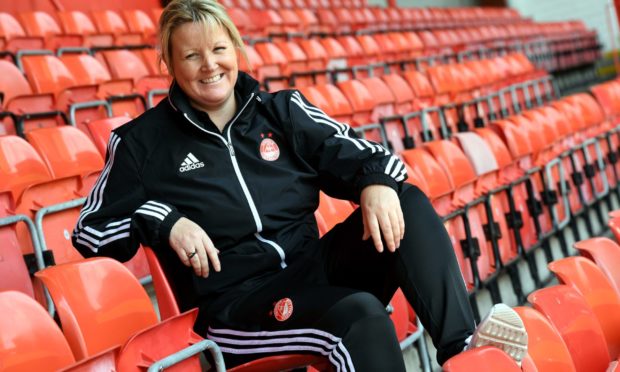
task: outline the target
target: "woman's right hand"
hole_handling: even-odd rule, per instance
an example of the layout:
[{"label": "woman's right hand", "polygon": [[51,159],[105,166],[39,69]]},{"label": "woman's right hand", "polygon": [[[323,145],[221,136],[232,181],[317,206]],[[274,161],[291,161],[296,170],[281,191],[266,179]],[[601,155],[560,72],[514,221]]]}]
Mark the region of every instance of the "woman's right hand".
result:
[{"label": "woman's right hand", "polygon": [[170,233],[169,242],[171,246],[185,265],[194,269],[196,275],[206,278],[209,274],[209,259],[215,272],[219,272],[221,268],[218,256],[219,251],[214,246],[211,240],[204,230],[196,223],[182,216],[173,226]]}]

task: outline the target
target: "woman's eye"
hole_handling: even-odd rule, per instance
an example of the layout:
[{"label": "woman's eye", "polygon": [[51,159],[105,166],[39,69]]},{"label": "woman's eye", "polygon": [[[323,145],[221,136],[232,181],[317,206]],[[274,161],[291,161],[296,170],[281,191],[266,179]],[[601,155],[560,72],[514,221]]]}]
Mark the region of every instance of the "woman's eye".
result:
[{"label": "woman's eye", "polygon": [[197,55],[197,53],[192,53],[190,54],[189,54],[184,58],[188,59],[195,58]]},{"label": "woman's eye", "polygon": [[227,48],[223,46],[219,46],[214,49],[216,51],[222,51],[226,49]]}]

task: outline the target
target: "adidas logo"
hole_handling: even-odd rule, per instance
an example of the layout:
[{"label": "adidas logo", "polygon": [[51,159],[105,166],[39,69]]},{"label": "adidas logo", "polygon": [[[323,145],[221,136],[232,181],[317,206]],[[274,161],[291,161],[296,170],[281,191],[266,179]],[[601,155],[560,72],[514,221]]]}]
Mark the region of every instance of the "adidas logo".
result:
[{"label": "adidas logo", "polygon": [[192,153],[188,153],[188,154],[178,170],[181,172],[185,172],[204,167],[204,162],[200,162]]}]

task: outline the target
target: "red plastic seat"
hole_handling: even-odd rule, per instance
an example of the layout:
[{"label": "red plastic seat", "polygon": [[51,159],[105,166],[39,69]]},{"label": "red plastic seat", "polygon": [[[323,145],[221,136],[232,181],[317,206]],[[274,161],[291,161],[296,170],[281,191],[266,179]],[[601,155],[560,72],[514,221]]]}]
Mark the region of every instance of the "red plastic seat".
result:
[{"label": "red plastic seat", "polygon": [[74,34],[64,33],[54,18],[46,12],[40,11],[33,11],[31,12],[24,12],[19,14],[20,21],[28,35],[38,37],[44,38],[46,48],[54,50],[61,47],[81,47],[83,44],[83,38],[81,34]]},{"label": "red plastic seat", "polygon": [[111,10],[103,10],[99,11],[95,11],[91,13],[95,25],[100,33],[113,34],[115,39],[114,44],[118,46],[138,45],[143,43],[143,36],[139,33],[131,32],[119,14]]},{"label": "red plastic seat", "polygon": [[477,348],[460,353],[446,361],[442,367],[444,372],[494,372],[498,371],[509,372],[517,372],[522,370],[508,354],[497,348],[489,346]]},{"label": "red plastic seat", "polygon": [[37,129],[27,133],[27,139],[43,158],[55,179],[77,176],[81,178],[82,186],[82,196],[88,194],[104,164],[102,157],[95,146],[85,133],[71,126],[66,126],[62,127]]},{"label": "red plastic seat", "polygon": [[15,136],[0,136],[0,175],[3,181],[0,188],[0,192],[10,192],[12,201],[16,204],[22,196],[23,191],[33,185],[49,181],[52,179],[52,175],[43,161],[40,156],[32,146],[22,138]]},{"label": "red plastic seat", "polygon": [[90,17],[81,11],[75,10],[70,10],[66,11],[59,11],[57,14],[65,33],[70,34],[82,35],[83,39],[82,46],[89,47],[108,47],[113,45],[114,41],[114,36],[109,33],[99,33]]},{"label": "red plastic seat", "polygon": [[69,71],[75,80],[75,83],[79,85],[96,85],[111,80],[110,74],[105,66],[98,60],[92,56],[87,54],[63,54],[59,58]]},{"label": "red plastic seat", "polygon": [[615,242],[610,239],[602,237],[597,237],[580,241],[575,243],[574,246],[579,251],[581,255],[594,261],[607,277],[618,294],[620,295],[620,246]]},{"label": "red plastic seat", "polygon": [[[28,82],[23,75],[15,65],[7,61],[0,60],[0,92],[6,94],[2,105],[3,111],[7,111],[21,117],[16,122],[6,119],[0,122],[0,135],[7,134],[20,134],[33,128],[56,126],[64,123],[64,121],[60,121],[56,109],[56,102],[53,94],[34,94]],[[23,114],[39,113],[36,119],[29,119],[22,116]]]},{"label": "red plastic seat", "polygon": [[109,136],[110,138],[110,132],[121,125],[126,123],[131,120],[129,117],[123,116],[114,117],[97,120],[91,122],[87,124],[88,128],[93,139],[95,145],[102,156],[106,156],[106,152]]},{"label": "red plastic seat", "polygon": [[569,351],[560,334],[545,316],[535,309],[528,307],[517,307],[513,309],[518,313],[524,324],[528,335],[528,352],[539,372],[554,372],[558,371],[575,372],[575,367]]},{"label": "red plastic seat", "polygon": [[152,20],[147,13],[142,10],[136,9],[127,9],[122,11],[122,15],[126,23],[128,29],[130,33],[141,34],[145,43],[153,45],[155,44],[156,27]]},{"label": "red plastic seat", "polygon": [[[0,239],[3,243],[2,250],[0,253],[0,275],[3,279],[0,282],[0,292],[11,290],[18,291],[27,295],[33,299],[35,295],[34,290],[21,248],[22,242],[20,242],[15,229],[15,224],[27,222],[12,221],[15,217],[5,217],[0,219]],[[34,237],[34,231],[30,231],[30,240]]]},{"label": "red plastic seat", "polygon": [[[177,315],[179,311],[178,305],[165,273],[154,251],[149,247],[143,247],[149,264],[159,308],[162,319],[164,320]],[[312,355],[292,354],[290,355],[283,355],[261,358],[241,365],[231,369],[228,371],[233,371],[256,372],[268,370],[285,370],[307,366],[315,364],[321,364],[325,362],[325,359],[319,356]]]},{"label": "red plastic seat", "polygon": [[349,102],[353,111],[353,115],[350,124],[353,126],[359,126],[373,122],[372,117],[373,112],[375,109],[377,104],[370,92],[359,80],[345,80],[347,81],[338,82],[337,85],[338,89],[342,92]]},{"label": "red plastic seat", "polygon": [[19,50],[34,49],[43,49],[45,42],[43,37],[31,36],[27,35],[21,24],[9,13],[0,12],[0,45],[3,49],[14,53]]},{"label": "red plastic seat", "polygon": [[147,294],[139,283],[126,268],[116,261],[105,258],[93,258],[73,263],[62,264],[49,267],[35,274],[46,286],[56,306],[63,328],[65,336],[77,358],[81,359],[107,349],[112,346],[125,343],[135,333],[156,324],[157,318]]},{"label": "red plastic seat", "polygon": [[348,201],[332,198],[322,192],[320,194],[320,201],[318,209],[326,224],[327,231],[331,230],[338,223],[342,222],[354,211],[354,207]]},{"label": "red plastic seat", "polygon": [[549,268],[558,278],[560,283],[569,285],[581,293],[596,316],[605,336],[611,358],[616,359],[620,353],[620,298],[612,285],[600,269],[591,261],[583,257],[569,257],[555,261],[549,264]]},{"label": "red plastic seat", "polygon": [[26,371],[59,370],[74,363],[75,359],[61,331],[43,307],[31,298],[22,293],[14,291],[0,292],[0,330],[0,365],[3,371],[9,372]]},{"label": "red plastic seat", "polygon": [[568,348],[572,357],[576,371],[605,371],[610,363],[610,358],[604,334],[594,314],[583,297],[574,289],[565,285],[556,285],[556,286],[540,289],[529,295],[528,300],[535,308],[546,316],[560,333]]}]

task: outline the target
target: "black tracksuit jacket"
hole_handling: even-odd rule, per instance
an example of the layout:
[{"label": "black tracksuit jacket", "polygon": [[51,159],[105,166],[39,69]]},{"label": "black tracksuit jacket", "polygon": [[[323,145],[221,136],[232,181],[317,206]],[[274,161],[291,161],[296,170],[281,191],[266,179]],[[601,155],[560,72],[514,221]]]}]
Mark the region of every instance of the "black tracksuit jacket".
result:
[{"label": "black tracksuit jacket", "polygon": [[[349,126],[335,121],[311,104],[298,91],[290,90],[271,93],[258,90],[258,82],[241,71],[235,89],[238,111],[221,133],[205,114],[192,108],[185,94],[173,82],[169,98],[130,122],[112,131],[105,166],[82,210],[72,238],[74,245],[84,257],[109,256],[125,262],[136,253],[140,243],[153,247],[161,262],[183,310],[199,305],[199,299],[212,299],[242,287],[250,287],[266,274],[286,267],[302,252],[305,242],[319,238],[314,213],[318,205],[320,189],[337,198],[358,201],[362,187],[372,184],[383,184],[398,189],[406,177],[405,167],[398,158],[376,143],[357,138]],[[221,272],[211,271],[206,280],[193,274],[193,270],[183,265],[169,245],[169,233],[175,222],[184,215],[204,229],[220,252]]]}]

